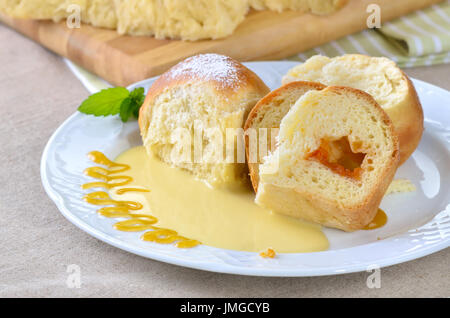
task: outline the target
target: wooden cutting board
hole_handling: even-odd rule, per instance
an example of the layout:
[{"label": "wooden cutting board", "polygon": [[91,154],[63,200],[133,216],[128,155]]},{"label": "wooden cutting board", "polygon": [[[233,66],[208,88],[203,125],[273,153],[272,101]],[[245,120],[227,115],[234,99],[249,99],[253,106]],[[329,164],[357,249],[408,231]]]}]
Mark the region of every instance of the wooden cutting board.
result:
[{"label": "wooden cutting board", "polygon": [[158,40],[151,37],[120,36],[113,30],[100,29],[85,24],[78,29],[68,29],[65,22],[57,23],[42,21],[15,19],[0,14],[1,21],[53,51],[67,58],[116,85],[125,86],[137,81],[160,74],[179,61],[189,56],[201,53],[211,52],[229,55],[241,61],[279,59],[287,57],[335,39],[367,28],[366,21],[369,15],[366,11],[368,4],[380,4],[382,21],[386,21],[441,1],[442,0],[350,0],[345,8],[329,16],[320,16],[295,12],[276,13],[268,11],[251,12],[233,35],[221,40],[208,40],[193,42],[174,40]]}]

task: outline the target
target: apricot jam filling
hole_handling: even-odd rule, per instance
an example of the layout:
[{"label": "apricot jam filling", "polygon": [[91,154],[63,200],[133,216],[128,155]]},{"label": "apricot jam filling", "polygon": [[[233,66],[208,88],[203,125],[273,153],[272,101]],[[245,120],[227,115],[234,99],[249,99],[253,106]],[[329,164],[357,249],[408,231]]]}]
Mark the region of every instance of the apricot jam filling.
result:
[{"label": "apricot jam filling", "polygon": [[[332,140],[322,139],[319,148],[312,152],[306,155],[305,160],[314,160],[319,162],[341,176],[348,177],[359,181],[361,177],[363,169],[361,167],[363,161],[366,155],[365,153],[357,153],[353,152],[349,142],[348,137],[343,137],[337,140]],[[358,149],[361,145],[356,142],[353,144],[353,148]]]}]

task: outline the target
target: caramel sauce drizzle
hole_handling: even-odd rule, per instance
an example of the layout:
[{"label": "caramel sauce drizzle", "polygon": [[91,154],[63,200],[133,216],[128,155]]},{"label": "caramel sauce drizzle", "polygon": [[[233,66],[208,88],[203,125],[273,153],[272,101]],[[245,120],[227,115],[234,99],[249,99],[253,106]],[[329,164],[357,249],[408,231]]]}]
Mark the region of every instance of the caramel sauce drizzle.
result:
[{"label": "caramel sauce drizzle", "polygon": [[373,220],[367,225],[362,229],[365,230],[371,230],[383,227],[387,222],[388,218],[386,214],[383,210],[379,209],[378,209],[377,213]]},{"label": "caramel sauce drizzle", "polygon": [[[154,226],[158,221],[157,217],[147,214],[139,214],[133,212],[143,209],[143,204],[133,201],[127,201],[113,200],[107,192],[101,191],[97,191],[86,194],[83,199],[92,205],[105,206],[96,211],[101,215],[110,218],[128,218],[127,220],[116,222],[113,227],[117,230],[127,232],[138,232],[147,231],[141,237],[142,240],[163,244],[170,244],[174,243],[177,248],[191,248],[201,244],[199,241],[186,238],[180,235],[175,231]],[[132,177],[124,175],[115,175],[131,169],[129,165],[116,163],[107,158],[104,154],[98,151],[93,151],[88,154],[88,158],[93,162],[107,167],[107,168],[96,166],[85,169],[84,173],[88,176],[101,181],[87,183],[82,185],[82,189],[100,188],[104,188],[108,190],[118,187],[126,186],[133,181]],[[121,188],[115,192],[120,195],[129,192],[151,192],[147,189],[137,188]]]},{"label": "caramel sauce drizzle", "polygon": [[151,192],[151,191],[147,189],[137,188],[121,188],[116,191],[116,194],[122,195],[128,192]]},{"label": "caramel sauce drizzle", "polygon": [[267,250],[260,253],[260,257],[265,258],[275,258],[276,254],[276,253],[272,248],[268,248]]}]

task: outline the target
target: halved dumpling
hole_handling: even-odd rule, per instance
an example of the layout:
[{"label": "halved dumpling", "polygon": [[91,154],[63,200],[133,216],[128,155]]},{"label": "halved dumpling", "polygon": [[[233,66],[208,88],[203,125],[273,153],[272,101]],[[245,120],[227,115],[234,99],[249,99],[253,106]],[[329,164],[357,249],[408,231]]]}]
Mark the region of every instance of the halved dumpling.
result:
[{"label": "halved dumpling", "polygon": [[391,120],[371,96],[357,89],[336,86],[308,92],[301,97],[281,121],[277,149],[264,159],[264,163],[259,166],[259,184],[255,202],[276,212],[319,223],[323,225],[348,231],[352,231],[364,228],[376,215],[379,204],[394,176],[399,162],[399,144]]},{"label": "halved dumpling", "polygon": [[291,69],[283,79],[283,83],[288,83],[292,81],[316,81],[328,86],[346,86],[359,89],[371,95],[390,117],[399,139],[400,147],[400,164],[404,163],[411,155],[417,147],[421,139],[424,127],[424,118],[421,104],[413,84],[406,74],[392,61],[384,57],[373,57],[356,54],[349,54],[332,58],[324,56],[313,56],[305,62]]},{"label": "halved dumpling", "polygon": [[[269,89],[256,74],[240,63],[226,56],[215,54],[201,54],[189,58],[179,63],[163,74],[151,85],[139,115],[139,124],[144,146],[149,154],[154,155],[170,165],[184,169],[213,186],[226,186],[247,181],[247,169],[243,151],[238,151],[241,138],[239,132],[243,130],[243,126],[248,113],[259,100],[268,93]],[[228,160],[228,152],[236,156]],[[237,159],[241,157],[238,153],[242,153],[242,161]]]},{"label": "halved dumpling", "polygon": [[[257,190],[259,179],[259,165],[262,161],[263,157],[275,150],[275,140],[281,121],[300,97],[310,90],[320,90],[326,87],[320,83],[297,81],[285,85],[271,92],[259,101],[251,111],[248,116],[244,128],[246,132],[246,151],[250,177],[255,193]],[[262,144],[259,140],[266,137],[266,142]],[[253,157],[249,154],[253,151]],[[250,132],[251,128],[255,131]],[[259,129],[266,129],[262,131]],[[267,149],[260,149],[264,147]]]}]

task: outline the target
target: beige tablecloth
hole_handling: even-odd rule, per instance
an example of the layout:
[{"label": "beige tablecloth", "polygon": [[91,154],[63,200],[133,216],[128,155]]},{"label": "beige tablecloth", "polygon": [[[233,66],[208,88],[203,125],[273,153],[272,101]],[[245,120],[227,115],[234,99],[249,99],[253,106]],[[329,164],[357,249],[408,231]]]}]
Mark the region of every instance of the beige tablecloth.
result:
[{"label": "beige tablecloth", "polygon": [[[369,289],[366,284],[369,273],[357,273],[338,276],[303,278],[275,278],[245,277],[197,271],[149,260],[120,250],[101,242],[78,229],[63,217],[45,193],[41,185],[39,170],[40,159],[44,146],[52,133],[76,108],[80,101],[87,97],[88,93],[66,67],[60,58],[27,39],[0,24],[0,151],[1,157],[0,174],[1,178],[0,189],[0,296],[61,296],[106,297],[110,296],[177,297],[241,297],[266,297],[369,296],[450,296],[450,249],[413,261],[381,270],[381,289]],[[450,65],[406,70],[409,75],[432,83],[450,90]],[[68,278],[67,267],[71,264],[79,265],[81,284],[80,288],[69,288],[66,283]],[[450,112],[450,105],[442,105],[446,110]]]}]

